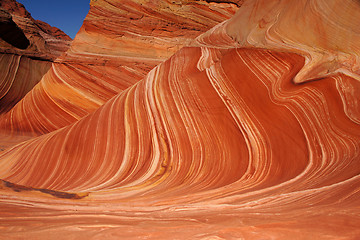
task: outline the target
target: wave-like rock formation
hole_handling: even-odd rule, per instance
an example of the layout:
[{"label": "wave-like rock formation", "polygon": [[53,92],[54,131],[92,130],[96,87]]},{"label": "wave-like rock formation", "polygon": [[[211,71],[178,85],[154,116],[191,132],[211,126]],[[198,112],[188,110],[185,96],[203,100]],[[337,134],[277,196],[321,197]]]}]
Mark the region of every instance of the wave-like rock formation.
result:
[{"label": "wave-like rock formation", "polygon": [[182,47],[191,45],[194,38],[232,16],[238,8],[236,4],[226,3],[208,3],[201,1],[138,1],[133,0],[123,1],[113,0],[109,1],[91,1],[91,7],[82,27],[72,43],[70,50],[58,60],[44,77],[39,85],[32,91],[13,109],[5,116],[0,119],[0,129],[17,134],[21,132],[36,135],[47,133],[68,125],[78,120],[97,109],[112,97],[131,86],[142,78],[155,66],[169,57]]},{"label": "wave-like rock formation", "polygon": [[8,112],[14,105],[18,102],[34,87],[51,67],[51,62],[32,59],[28,57],[18,55],[10,54],[0,54],[0,72],[2,73],[0,76],[0,114]]},{"label": "wave-like rock formation", "polygon": [[[0,74],[0,116],[10,111],[41,79],[50,68],[53,61],[69,48],[70,38],[60,30],[38,20],[34,20],[26,10],[23,5],[18,3],[14,0],[4,0],[0,2]],[[3,144],[3,137],[0,141]]]},{"label": "wave-like rock formation", "polygon": [[[356,239],[360,236],[360,163],[360,113],[359,102],[360,84],[358,77],[359,26],[351,21],[360,17],[360,3],[351,0],[345,1],[277,1],[247,0],[232,19],[220,24],[200,36],[188,47],[183,48],[151,70],[144,78],[113,97],[94,112],[63,128],[27,141],[3,152],[0,156],[0,178],[1,237],[45,239],[51,237],[61,238],[108,239]],[[324,56],[333,56],[329,63]]]},{"label": "wave-like rock formation", "polygon": [[7,115],[0,118],[0,130],[16,134],[23,133],[37,135],[47,133],[68,125],[78,120],[97,109],[112,97],[140,80],[153,68],[162,61],[169,57],[184,45],[190,45],[194,38],[232,16],[238,8],[236,4],[224,3],[208,3],[201,1],[182,1],[178,2],[168,1],[113,1],[91,1],[91,7],[82,27],[72,43],[70,50],[57,61],[36,87],[13,109]]}]

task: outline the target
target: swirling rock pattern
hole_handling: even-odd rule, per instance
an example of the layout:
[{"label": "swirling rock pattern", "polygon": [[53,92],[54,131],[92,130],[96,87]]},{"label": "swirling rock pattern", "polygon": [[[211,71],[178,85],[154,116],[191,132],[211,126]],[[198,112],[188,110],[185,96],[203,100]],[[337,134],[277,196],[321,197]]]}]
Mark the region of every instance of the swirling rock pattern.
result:
[{"label": "swirling rock pattern", "polygon": [[[0,176],[2,180],[0,204],[3,230],[0,236],[13,237],[47,238],[51,236],[70,238],[89,238],[216,239],[355,239],[359,237],[360,143],[360,118],[359,97],[360,85],[355,67],[325,75],[316,74],[308,79],[301,76],[311,76],[308,59],[312,52],[301,49],[297,51],[285,44],[274,50],[275,42],[281,40],[281,34],[270,44],[265,41],[262,48],[253,48],[252,36],[241,42],[242,24],[249,19],[249,15],[238,15],[197,38],[192,47],[185,47],[150,71],[145,78],[112,98],[94,112],[68,126],[25,142],[3,152],[0,156]],[[293,17],[284,13],[312,5],[313,1],[303,1],[303,5],[295,5],[288,1],[273,1],[277,6],[278,21],[292,22]],[[261,15],[267,9],[265,2],[248,0],[243,7],[252,11],[251,16]],[[353,30],[347,41],[355,50],[358,46],[357,31]],[[339,46],[337,51],[329,45],[321,50],[339,56],[345,48]],[[360,6],[349,0],[348,15],[359,10]],[[272,29],[282,22],[268,25],[266,39],[272,39]],[[258,21],[264,21],[260,16],[249,31],[257,36]],[[322,20],[329,8],[317,8]],[[333,63],[337,66],[344,66],[343,58],[336,58]],[[299,38],[293,45],[306,45],[305,39]],[[295,26],[305,32],[300,20]],[[284,14],[289,18],[280,18]]]},{"label": "swirling rock pattern", "polygon": [[194,38],[219,23],[231,17],[238,8],[240,1],[236,4],[226,3],[208,3],[200,1],[140,1],[136,0],[120,1],[114,0],[110,1],[91,1],[91,7],[82,27],[72,43],[71,48],[64,55],[60,57],[36,88],[27,95],[21,103],[0,119],[0,129],[16,134],[23,133],[39,135],[53,131],[76,121],[95,110],[112,97],[131,86],[145,76],[152,68],[172,55],[184,45],[191,45]]},{"label": "swirling rock pattern", "polygon": [[[4,0],[0,2],[0,79],[0,119],[2,119],[9,113],[4,121],[17,118],[11,112],[12,108],[20,101],[37,85],[50,68],[55,59],[57,58],[69,48],[70,38],[60,30],[38,20],[33,19],[30,13],[27,12],[23,5],[18,3],[14,0]],[[0,127],[0,149],[6,148],[20,141],[24,140],[25,134],[11,134],[12,127],[0,120],[1,124],[7,127]]]},{"label": "swirling rock pattern", "polygon": [[0,114],[5,113],[8,111],[28,93],[41,79],[50,68],[51,67],[51,63],[47,61],[35,60],[28,57],[18,55],[8,54],[0,54],[0,67],[2,75],[0,75],[0,107]]}]

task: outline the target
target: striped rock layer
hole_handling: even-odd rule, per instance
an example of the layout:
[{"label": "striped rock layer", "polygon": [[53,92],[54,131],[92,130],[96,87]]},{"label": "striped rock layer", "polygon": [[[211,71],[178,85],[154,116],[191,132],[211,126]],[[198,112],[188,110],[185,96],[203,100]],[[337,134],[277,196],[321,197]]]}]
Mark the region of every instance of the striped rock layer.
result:
[{"label": "striped rock layer", "polygon": [[[329,1],[303,1],[297,5],[290,1],[261,1],[249,0],[238,10],[252,13],[235,16],[198,37],[192,46],[183,48],[151,70],[142,80],[116,95],[95,111],[78,121],[63,128],[25,142],[3,152],[0,156],[1,199],[0,204],[3,230],[0,236],[45,239],[51,236],[59,238],[130,239],[148,238],[153,239],[357,239],[360,235],[360,199],[360,115],[359,100],[360,84],[357,78],[357,65],[346,65],[348,49],[353,49],[353,59],[357,59],[358,31],[354,24],[335,22],[327,24],[326,12]],[[340,41],[327,44],[310,37],[315,44],[311,50],[308,35],[292,35],[291,31],[308,31],[301,21],[295,22],[295,15],[286,13],[300,12],[315,3],[322,8],[316,8],[315,22],[324,27],[324,33],[348,31],[347,47]],[[309,60],[317,47],[326,53],[345,58],[334,58],[332,64],[339,67],[339,71],[330,70],[324,75],[318,71],[311,77],[312,66],[326,67],[318,62],[314,66]],[[344,9],[342,20],[359,12],[360,5],[352,1],[342,2]],[[261,30],[262,23],[268,20],[267,2],[277,3],[274,12],[278,20]],[[252,40],[264,33],[263,48],[257,48]],[[241,25],[247,21],[254,24],[246,33]],[[280,33],[288,28],[288,34],[284,38],[270,33]],[[281,21],[295,24],[292,28],[282,27]],[[294,46],[307,46],[296,51]],[[284,44],[275,49],[277,41]],[[295,40],[290,47],[288,38]]]},{"label": "striped rock layer", "polygon": [[[38,20],[33,19],[30,14],[23,5],[18,3],[14,0],[2,0],[0,3],[0,119],[6,113],[10,111],[41,79],[50,68],[53,61],[69,48],[71,38],[58,29]],[[5,142],[4,130],[7,134],[9,129],[2,129],[0,135],[0,146]],[[10,118],[15,117],[10,115]]]},{"label": "striped rock layer", "polygon": [[6,115],[0,118],[0,131],[10,132],[16,135],[20,134],[39,135],[50,132],[68,125],[78,120],[97,109],[112,97],[131,86],[143,78],[152,68],[172,55],[184,45],[190,46],[194,38],[232,16],[238,8],[236,4],[226,3],[209,3],[201,1],[147,1],[131,0],[125,1],[110,0],[106,1],[90,1],[90,11],[86,18],[82,27],[72,43],[71,47],[64,55],[60,57],[41,81],[25,98]]}]

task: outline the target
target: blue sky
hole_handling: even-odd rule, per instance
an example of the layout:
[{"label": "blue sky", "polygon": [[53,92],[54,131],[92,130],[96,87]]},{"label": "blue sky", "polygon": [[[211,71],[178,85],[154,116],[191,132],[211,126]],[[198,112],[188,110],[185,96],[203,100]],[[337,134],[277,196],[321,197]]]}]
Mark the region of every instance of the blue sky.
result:
[{"label": "blue sky", "polygon": [[63,31],[73,39],[82,25],[83,21],[87,14],[89,10],[89,6],[90,0],[17,0],[18,2],[23,4],[27,10],[31,14],[33,18],[43,21],[62,30]]}]

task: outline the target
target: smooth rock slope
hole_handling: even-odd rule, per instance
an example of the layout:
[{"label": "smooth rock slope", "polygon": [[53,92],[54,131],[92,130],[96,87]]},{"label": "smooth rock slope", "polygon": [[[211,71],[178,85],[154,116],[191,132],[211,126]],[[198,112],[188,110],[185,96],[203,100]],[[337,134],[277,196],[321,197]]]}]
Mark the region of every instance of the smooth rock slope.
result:
[{"label": "smooth rock slope", "polygon": [[[117,94],[96,110],[65,127],[32,139],[4,151],[0,156],[1,199],[0,197],[2,237],[44,239],[51,237],[89,239],[356,239],[360,236],[360,190],[360,122],[358,66],[360,25],[354,23],[360,12],[360,3],[351,0],[345,1],[306,0],[296,2],[283,0],[275,1],[247,0],[233,17],[202,34],[147,73],[145,77]],[[137,9],[129,2],[122,6],[99,0],[92,1],[93,9],[100,10],[103,4],[113,11],[122,7]],[[77,47],[74,42],[68,56]],[[83,53],[88,50],[83,46],[78,46]],[[114,34],[114,47],[119,43]],[[98,48],[106,43],[100,39]]]},{"label": "smooth rock slope", "polygon": [[26,10],[23,5],[18,3],[14,0],[2,0],[0,3],[0,99],[0,116],[10,111],[41,79],[50,68],[53,61],[69,48],[71,39],[64,33],[58,29],[38,20],[33,19],[30,14]]},{"label": "smooth rock slope", "polygon": [[90,11],[86,18],[82,27],[72,43],[70,48],[64,55],[59,58],[42,80],[20,103],[5,116],[0,119],[0,131],[10,132],[15,135],[21,134],[36,135],[47,133],[68,125],[78,120],[97,109],[112,97],[131,86],[143,78],[152,68],[172,55],[183,46],[190,46],[194,38],[219,23],[231,17],[238,8],[236,4],[226,3],[209,3],[202,1],[139,1],[135,0],[121,1],[114,0],[110,1],[90,1]]}]

